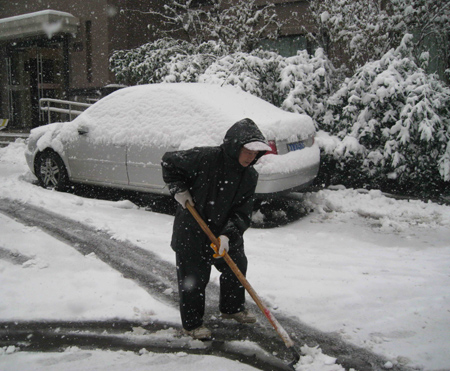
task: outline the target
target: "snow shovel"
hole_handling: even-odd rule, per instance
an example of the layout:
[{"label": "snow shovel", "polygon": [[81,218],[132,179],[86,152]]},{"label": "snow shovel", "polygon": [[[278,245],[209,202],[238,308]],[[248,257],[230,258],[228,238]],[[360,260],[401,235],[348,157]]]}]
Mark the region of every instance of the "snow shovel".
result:
[{"label": "snow shovel", "polygon": [[[288,334],[265,305],[262,302],[262,301],[256,292],[231,258],[225,250],[223,258],[257,305],[262,312],[266,317],[275,330],[284,342],[287,348],[291,350],[294,360],[289,363],[289,367],[293,367],[300,360],[300,354],[294,347],[294,343]],[[218,240],[193,206],[187,200],[186,207],[197,221],[201,228],[206,234],[215,246],[220,246],[220,242]]]}]

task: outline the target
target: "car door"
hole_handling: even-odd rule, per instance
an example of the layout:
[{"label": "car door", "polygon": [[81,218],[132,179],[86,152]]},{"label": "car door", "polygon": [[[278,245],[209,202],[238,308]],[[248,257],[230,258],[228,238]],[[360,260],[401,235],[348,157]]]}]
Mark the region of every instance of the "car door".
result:
[{"label": "car door", "polygon": [[127,165],[129,181],[130,186],[136,189],[141,189],[155,193],[169,194],[168,190],[163,180],[162,175],[161,161],[163,154],[169,150],[174,150],[174,148],[170,149],[166,147],[146,146],[138,145],[130,145],[127,152]]},{"label": "car door", "polygon": [[88,130],[78,129],[78,138],[67,145],[66,152],[71,176],[71,180],[98,184],[117,185],[128,185],[128,178],[126,166],[126,158],[127,152],[126,145],[117,145],[113,143],[104,143],[94,142],[90,136]]}]

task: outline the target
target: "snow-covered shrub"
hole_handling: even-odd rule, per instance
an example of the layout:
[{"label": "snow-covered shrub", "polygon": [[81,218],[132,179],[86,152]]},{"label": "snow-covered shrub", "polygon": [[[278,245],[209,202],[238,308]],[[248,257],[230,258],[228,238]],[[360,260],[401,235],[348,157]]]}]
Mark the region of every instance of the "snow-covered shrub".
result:
[{"label": "snow-covered shrub", "polygon": [[450,0],[396,0],[392,1],[378,0],[310,0],[307,12],[303,15],[305,25],[311,22],[315,25],[306,31],[307,35],[319,45],[327,48],[330,57],[337,67],[341,63],[346,63],[351,70],[368,62],[378,60],[391,49],[395,49],[400,45],[405,34],[414,34],[414,56],[418,61],[422,52],[432,52],[434,60],[442,62],[440,68],[435,64],[431,70],[437,71],[441,68],[445,70],[449,54],[448,36],[450,32]]},{"label": "snow-covered shrub", "polygon": [[122,50],[114,52],[110,59],[111,70],[115,73],[117,82],[129,85],[163,82],[199,82],[240,86],[244,90],[288,111],[308,114],[319,121],[325,109],[324,102],[332,90],[336,72],[321,48],[312,57],[305,51],[299,51],[296,56],[286,58],[274,52],[257,49],[249,53],[241,52],[229,53],[229,49],[221,42],[211,41],[196,45],[185,41],[166,38],[151,42],[131,50]]},{"label": "snow-covered shrub", "polygon": [[178,53],[174,55],[161,71],[161,78],[163,82],[197,82],[199,75],[203,73],[208,67],[212,63],[218,58],[227,53],[228,53],[228,50],[222,43],[210,41],[195,47],[192,54],[186,53]]},{"label": "snow-covered shrub", "polygon": [[284,58],[275,52],[264,51],[259,49],[249,53],[234,53],[217,60],[199,77],[199,82],[226,85],[232,85],[240,87],[243,90],[270,102],[278,107],[281,103],[277,86],[280,71],[279,67],[283,62]]},{"label": "snow-covered shrub", "polygon": [[398,49],[389,51],[380,60],[369,63],[357,70],[354,76],[347,79],[338,91],[328,99],[329,110],[324,117],[322,129],[345,141],[348,137],[355,138],[362,147],[356,152],[339,157],[332,148],[326,151],[326,156],[330,156],[336,161],[335,170],[345,168],[344,176],[370,183],[372,187],[379,187],[393,191],[398,190],[403,192],[428,194],[439,193],[448,186],[450,169],[450,89],[434,75],[429,75],[416,65],[410,54],[412,35],[407,35]]},{"label": "snow-covered shrub", "polygon": [[323,49],[318,49],[312,57],[305,51],[298,51],[297,55],[284,59],[280,67],[280,79],[279,84],[280,95],[284,97],[282,108],[288,111],[310,115],[316,122],[321,121],[326,109],[326,99],[334,90],[338,74],[328,58],[325,55]]},{"label": "snow-covered shrub", "polygon": [[298,51],[297,55],[292,57],[282,57],[278,53],[260,50],[256,50],[250,53],[235,53],[217,60],[199,78],[200,82],[234,85],[288,111],[307,114],[319,121],[325,110],[325,101],[332,91],[337,73],[321,48],[312,56],[305,51]]},{"label": "snow-covered shrub", "polygon": [[195,45],[183,40],[177,40],[169,38],[164,38],[141,46],[131,50],[120,50],[113,53],[110,59],[110,68],[115,73],[117,82],[129,85],[134,85],[163,82],[178,82],[182,81],[189,82],[196,82],[199,74],[203,73],[206,68],[217,58],[227,54],[228,50],[222,43],[210,41],[199,45]]}]

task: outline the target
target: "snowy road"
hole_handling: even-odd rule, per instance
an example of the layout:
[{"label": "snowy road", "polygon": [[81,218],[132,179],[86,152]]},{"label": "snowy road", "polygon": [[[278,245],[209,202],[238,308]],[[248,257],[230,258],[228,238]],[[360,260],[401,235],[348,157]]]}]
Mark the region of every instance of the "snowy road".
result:
[{"label": "snowy road", "polygon": [[[343,371],[341,364],[355,367],[356,371],[390,369],[438,371],[450,371],[450,334],[448,330],[450,307],[450,207],[431,202],[387,199],[380,191],[355,190],[340,188],[299,195],[312,213],[282,227],[267,229],[250,228],[245,235],[246,251],[250,263],[247,277],[254,288],[304,353],[295,371]],[[179,347],[177,332],[180,322],[174,286],[174,255],[169,245],[174,216],[148,211],[130,198],[89,198],[82,194],[53,192],[38,187],[24,160],[24,141],[18,141],[0,150],[0,203],[11,217],[0,212],[0,321],[19,337],[22,326],[34,325],[36,330],[58,340],[57,330],[69,337],[71,324],[81,327],[72,341],[83,343],[87,338],[95,340],[99,331],[84,331],[90,325],[113,336],[113,326],[106,330],[111,323],[123,324],[117,336],[150,341],[156,335],[165,337]],[[229,321],[219,322],[216,303],[219,274],[213,269],[205,319],[220,343],[195,355],[185,352],[155,353],[143,348],[138,352],[64,346],[56,352],[27,352],[28,345],[33,339],[32,332],[17,346],[5,340],[0,347],[0,370],[77,371],[95,369],[100,371],[147,370],[149,362],[154,370],[204,370],[212,360],[221,371],[254,370],[253,366],[225,358],[223,346],[234,346],[242,353],[250,348],[269,349],[272,358],[286,359],[284,345],[263,317],[252,332]],[[170,324],[170,328],[154,333],[154,326]],[[145,288],[146,279],[156,283]],[[113,258],[104,261],[97,254]],[[136,280],[127,278],[136,272]],[[52,330],[52,323],[61,325]]]},{"label": "snowy road", "polygon": [[[183,339],[169,342],[156,336],[152,341],[143,343],[131,337],[120,336],[143,324],[141,323],[123,321],[107,322],[32,322],[18,323],[0,322],[0,346],[14,342],[18,344],[28,341],[30,349],[44,351],[55,350],[74,345],[94,348],[123,349],[137,351],[145,345],[146,349],[157,352],[172,352],[183,351],[196,354],[212,354],[239,360],[262,370],[285,370],[290,356],[289,352],[254,304],[249,302],[248,306],[260,317],[257,326],[248,327],[232,323],[224,325],[222,321],[212,319],[207,324],[215,329],[214,342],[208,343],[203,349],[193,348]],[[178,298],[174,271],[175,267],[152,253],[128,242],[116,241],[109,234],[35,206],[12,201],[7,199],[0,199],[0,212],[28,226],[37,227],[68,244],[84,255],[93,254],[119,272],[126,278],[134,280],[150,294],[170,306],[177,307]],[[354,368],[360,371],[381,369],[386,360],[364,349],[355,347],[345,343],[337,337],[322,333],[293,319],[278,317],[279,321],[293,336],[295,342],[299,344],[319,345],[326,354],[336,357],[338,362],[346,368]],[[247,350],[227,346],[228,342],[247,340],[257,344],[269,353],[276,354],[278,358],[269,357],[264,353],[247,354]],[[207,312],[214,319],[213,312],[217,307],[218,289],[217,285],[211,284],[208,289]],[[154,333],[164,328],[180,328],[176,323],[152,322],[142,326],[148,333]],[[9,259],[16,259],[20,264],[21,258],[17,255]],[[116,333],[105,335],[105,331],[112,331]],[[403,370],[400,366],[393,370]]]}]

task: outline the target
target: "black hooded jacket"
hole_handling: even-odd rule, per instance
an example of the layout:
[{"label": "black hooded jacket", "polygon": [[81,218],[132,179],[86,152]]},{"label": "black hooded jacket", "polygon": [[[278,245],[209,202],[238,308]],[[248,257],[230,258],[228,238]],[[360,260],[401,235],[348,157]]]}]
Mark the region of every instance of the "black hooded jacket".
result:
[{"label": "black hooded jacket", "polygon": [[[233,125],[227,132],[222,145],[215,147],[198,147],[183,151],[167,152],[162,159],[163,178],[169,188],[172,195],[186,190],[190,191],[197,210],[216,236],[225,235],[230,238],[230,249],[243,244],[242,234],[250,225],[251,215],[253,208],[253,198],[258,178],[258,174],[252,165],[244,167],[238,162],[240,151],[243,145],[255,141],[266,142],[265,138],[253,121],[249,119],[244,119]],[[188,210],[178,206],[175,216],[171,246],[177,253],[185,249],[200,248],[198,240],[205,237],[197,223]],[[260,152],[254,162],[258,160],[265,152]]]}]

